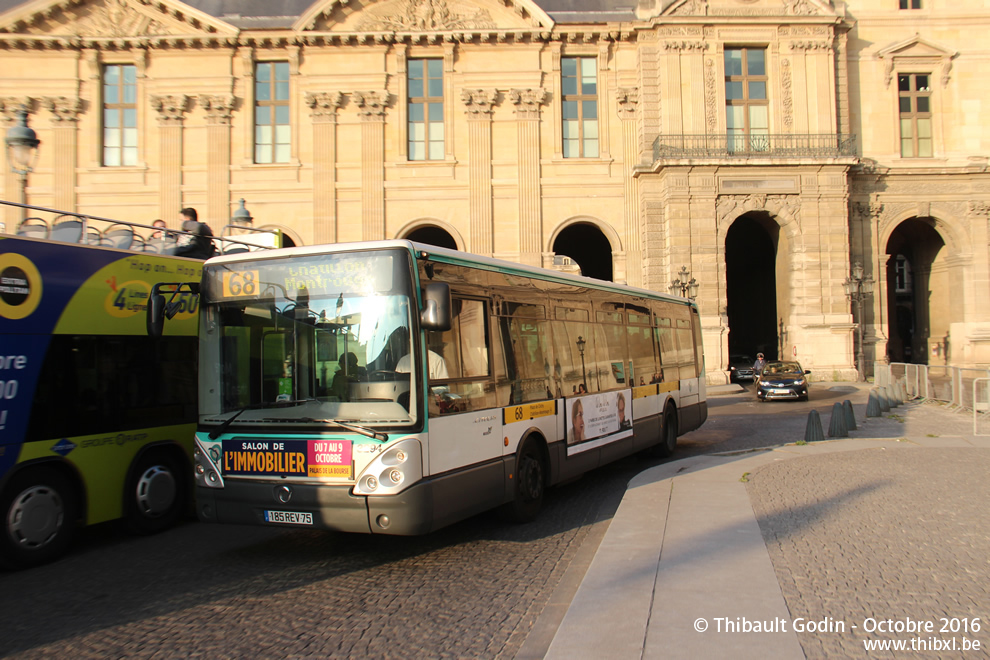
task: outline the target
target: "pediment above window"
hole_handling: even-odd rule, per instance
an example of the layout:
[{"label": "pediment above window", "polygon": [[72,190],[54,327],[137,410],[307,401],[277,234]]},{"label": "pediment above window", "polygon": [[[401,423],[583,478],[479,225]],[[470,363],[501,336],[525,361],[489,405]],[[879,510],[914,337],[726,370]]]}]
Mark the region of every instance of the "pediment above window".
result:
[{"label": "pediment above window", "polygon": [[490,30],[549,29],[554,23],[545,12],[531,0],[376,0],[326,0],[317,3],[301,16],[293,28],[299,31],[337,32],[396,32],[401,33]]},{"label": "pediment above window", "polygon": [[76,37],[86,39],[159,37],[164,36],[220,36],[237,35],[238,29],[199,10],[174,0],[37,0],[19,6],[0,15],[0,33],[10,33],[44,37]]},{"label": "pediment above window", "polygon": [[877,51],[876,57],[884,62],[885,82],[888,87],[892,81],[896,70],[904,70],[913,69],[917,72],[927,71],[939,73],[943,85],[948,83],[952,66],[952,61],[959,53],[915,34],[913,37],[891,44]]}]

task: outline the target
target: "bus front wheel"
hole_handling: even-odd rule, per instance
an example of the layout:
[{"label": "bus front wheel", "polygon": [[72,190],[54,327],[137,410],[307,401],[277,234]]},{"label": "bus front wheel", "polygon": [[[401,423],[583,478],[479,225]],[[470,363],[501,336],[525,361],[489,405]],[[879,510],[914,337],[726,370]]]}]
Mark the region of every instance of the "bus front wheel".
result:
[{"label": "bus front wheel", "polygon": [[48,468],[37,468],[15,475],[0,498],[0,511],[3,515],[3,533],[0,539],[0,561],[12,568],[25,568],[42,564],[54,560],[63,554],[69,546],[76,524],[76,501],[68,480],[59,471]]},{"label": "bus front wheel", "polygon": [[182,514],[186,501],[182,465],[171,453],[163,451],[152,451],[138,458],[129,474],[124,495],[125,519],[128,529],[136,534],[151,534],[159,532],[174,525]]},{"label": "bus front wheel", "polygon": [[527,440],[519,455],[514,477],[513,500],[504,506],[502,512],[504,517],[512,522],[523,523],[531,522],[536,519],[542,507],[547,475],[547,463],[540,443],[534,440]]}]

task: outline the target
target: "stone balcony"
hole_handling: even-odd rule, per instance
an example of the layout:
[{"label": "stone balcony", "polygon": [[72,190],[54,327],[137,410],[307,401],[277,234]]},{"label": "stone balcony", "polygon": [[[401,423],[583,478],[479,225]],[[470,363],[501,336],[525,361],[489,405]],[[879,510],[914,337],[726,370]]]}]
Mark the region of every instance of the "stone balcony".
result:
[{"label": "stone balcony", "polygon": [[711,160],[735,162],[757,160],[815,161],[857,158],[855,135],[831,134],[788,134],[721,135],[711,134],[694,135],[688,134],[659,135],[653,142],[653,165],[662,161]]}]

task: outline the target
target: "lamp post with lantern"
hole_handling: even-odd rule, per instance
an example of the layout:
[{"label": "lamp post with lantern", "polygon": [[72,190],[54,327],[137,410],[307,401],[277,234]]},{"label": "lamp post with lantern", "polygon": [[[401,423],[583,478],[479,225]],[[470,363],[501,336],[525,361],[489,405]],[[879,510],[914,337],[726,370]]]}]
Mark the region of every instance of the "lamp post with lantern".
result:
[{"label": "lamp post with lantern", "polygon": [[22,105],[17,111],[17,123],[9,128],[6,133],[5,139],[8,163],[12,172],[18,175],[20,183],[21,220],[26,217],[27,189],[28,174],[34,170],[38,156],[38,148],[41,142],[34,130],[27,125],[28,113],[27,108]]},{"label": "lamp post with lantern", "polygon": [[864,346],[864,303],[866,299],[873,291],[874,280],[865,276],[863,264],[856,261],[852,267],[851,276],[846,278],[843,284],[846,296],[856,308],[857,314],[857,333],[858,337],[857,366],[860,381],[867,381],[866,376]]},{"label": "lamp post with lantern", "polygon": [[674,279],[669,286],[668,289],[671,294],[685,297],[693,301],[697,297],[700,284],[692,277],[685,265],[681,269],[678,273],[679,277]]},{"label": "lamp post with lantern", "polygon": [[577,347],[579,351],[580,356],[582,365],[582,383],[587,390],[586,378],[585,357],[584,359],[586,342],[581,335],[579,336],[576,342]]}]

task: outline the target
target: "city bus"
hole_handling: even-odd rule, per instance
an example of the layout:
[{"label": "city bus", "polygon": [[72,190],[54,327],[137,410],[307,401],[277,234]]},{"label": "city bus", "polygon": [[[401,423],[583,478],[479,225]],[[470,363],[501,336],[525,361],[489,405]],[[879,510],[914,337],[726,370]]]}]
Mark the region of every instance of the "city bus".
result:
[{"label": "city bus", "polygon": [[[167,528],[192,510],[191,455],[197,403],[196,362],[199,296],[185,290],[171,301],[172,320],[161,338],[148,337],[145,308],[153,286],[161,280],[200,283],[203,261],[160,254],[150,238],[157,228],[0,201],[0,210],[14,206],[32,215],[0,235],[0,523],[0,563],[16,569],[51,561],[66,551],[78,526],[122,519],[133,532],[150,533]],[[256,241],[236,244],[245,251],[257,248]]]},{"label": "city bus", "polygon": [[[621,457],[642,452],[665,456],[673,452],[679,435],[699,427],[708,417],[698,308],[687,299],[400,240],[291,248],[213,258],[205,263],[200,293],[199,414],[194,453],[197,513],[201,521],[401,535],[423,534],[486,510],[498,509],[509,519],[525,523],[537,517],[546,489]],[[160,305],[151,304],[148,326],[161,328]]]}]

